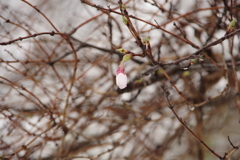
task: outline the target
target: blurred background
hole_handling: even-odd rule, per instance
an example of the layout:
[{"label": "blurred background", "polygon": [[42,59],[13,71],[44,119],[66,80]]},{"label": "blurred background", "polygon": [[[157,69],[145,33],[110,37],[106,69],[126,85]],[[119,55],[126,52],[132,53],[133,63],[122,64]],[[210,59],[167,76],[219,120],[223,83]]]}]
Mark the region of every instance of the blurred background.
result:
[{"label": "blurred background", "polygon": [[[61,0],[0,0],[0,130],[0,158],[4,159],[41,160],[62,160],[81,159],[86,160],[189,160],[220,159],[198,141],[180,122],[168,106],[174,104],[174,110],[178,115],[199,139],[203,140],[212,150],[222,157],[232,147],[229,141],[228,136],[234,145],[240,145],[240,114],[239,84],[240,76],[240,44],[239,33],[232,37],[214,46],[209,47],[201,53],[199,57],[183,60],[179,63],[169,64],[195,53],[200,49],[224,36],[233,17],[237,19],[234,31],[240,28],[240,1],[233,0],[123,0],[132,22],[140,38],[148,37],[150,41],[152,54],[156,61],[165,64],[164,69],[169,79],[160,68],[153,65],[147,57],[134,57],[125,63],[125,72],[128,78],[127,88],[120,90],[116,84],[116,71],[124,54],[115,50],[121,48],[139,54],[143,53],[128,28],[122,21],[122,17],[117,0],[91,0],[87,1],[73,0],[69,1]],[[230,160],[239,160],[240,153],[237,149],[231,156]],[[166,29],[168,33],[158,28]]]}]

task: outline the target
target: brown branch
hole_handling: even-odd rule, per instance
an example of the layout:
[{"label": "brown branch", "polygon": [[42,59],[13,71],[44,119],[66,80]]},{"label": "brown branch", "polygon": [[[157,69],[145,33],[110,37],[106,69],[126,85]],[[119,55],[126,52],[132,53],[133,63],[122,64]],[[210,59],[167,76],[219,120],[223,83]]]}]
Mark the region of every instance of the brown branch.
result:
[{"label": "brown branch", "polygon": [[[125,18],[129,17],[128,21],[131,18],[141,21],[152,26],[165,32],[175,37],[188,44],[198,49],[199,47],[195,44],[189,41],[184,39],[185,38],[182,38],[175,34],[166,30],[160,26],[158,25],[156,25],[152,23],[139,18],[131,15],[129,15]],[[112,12],[116,14],[123,15],[125,14],[112,10],[108,9],[102,7],[89,2],[88,0],[80,0],[84,3],[86,3],[86,4],[98,9],[104,12],[110,12],[110,13]]]},{"label": "brown branch", "polygon": [[49,19],[46,15],[39,10],[36,6],[34,6],[30,3],[25,0],[20,0],[24,2],[30,6],[42,15],[50,24],[56,31],[56,32],[60,32],[59,31]]},{"label": "brown branch", "polygon": [[198,55],[202,53],[204,51],[210,48],[211,47],[212,47],[219,44],[225,40],[230,38],[238,34],[239,34],[240,30],[240,29],[237,29],[237,30],[220,38],[217,40],[203,47],[197,51],[188,56],[173,62],[166,63],[162,63],[161,66],[161,67],[163,66],[164,67],[172,65],[177,65],[182,62],[188,60],[198,58]]},{"label": "brown branch", "polygon": [[237,151],[240,147],[240,145],[236,146],[232,144],[234,143],[231,142],[229,135],[228,138],[228,140],[229,142],[232,147],[232,149],[229,149],[225,154],[223,160],[227,160],[231,157],[233,153]]},{"label": "brown branch", "polygon": [[168,97],[170,94],[164,86],[164,85],[161,86],[165,94],[166,100],[167,98],[168,106],[174,114],[175,116],[182,125],[197,139],[203,146],[207,148],[210,152],[221,160],[224,158],[222,157],[215,152],[202,140],[186,125],[186,121],[185,123],[182,118],[178,116],[179,115],[175,112],[174,107],[170,102],[169,98]]}]

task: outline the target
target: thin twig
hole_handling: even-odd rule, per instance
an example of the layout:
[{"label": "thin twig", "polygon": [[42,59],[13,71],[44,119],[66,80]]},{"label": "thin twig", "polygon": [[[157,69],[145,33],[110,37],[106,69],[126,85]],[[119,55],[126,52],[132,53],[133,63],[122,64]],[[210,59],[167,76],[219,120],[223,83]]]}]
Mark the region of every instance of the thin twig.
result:
[{"label": "thin twig", "polygon": [[166,88],[163,85],[161,86],[165,94],[166,100],[167,98],[168,106],[172,111],[178,120],[191,134],[202,144],[213,154],[221,160],[224,158],[222,157],[215,152],[202,140],[188,127],[181,117],[178,116],[174,109],[174,107],[170,102],[169,98],[168,97],[170,93],[168,92]]}]

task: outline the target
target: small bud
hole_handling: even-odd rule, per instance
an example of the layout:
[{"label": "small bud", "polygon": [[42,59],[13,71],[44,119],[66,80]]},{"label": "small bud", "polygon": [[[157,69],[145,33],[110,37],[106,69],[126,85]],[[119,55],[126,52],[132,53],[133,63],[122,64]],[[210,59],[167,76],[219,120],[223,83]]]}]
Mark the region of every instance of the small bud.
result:
[{"label": "small bud", "polygon": [[192,59],[191,62],[193,63],[197,62],[198,58],[194,58],[196,59]]},{"label": "small bud", "polygon": [[147,36],[146,38],[142,38],[143,45],[144,44],[149,44],[150,42],[149,38]]},{"label": "small bud", "polygon": [[204,54],[203,56],[202,54],[199,59],[200,62],[203,62],[205,58]]},{"label": "small bud", "polygon": [[187,77],[190,76],[191,72],[190,74],[190,71],[184,71],[183,73],[183,77]]},{"label": "small bud", "polygon": [[124,55],[124,56],[122,60],[125,62],[131,59],[132,57],[132,55],[131,54],[128,54]]},{"label": "small bud", "polygon": [[126,10],[126,7],[123,3],[121,6],[121,10],[123,11]]},{"label": "small bud", "polygon": [[150,49],[151,48],[150,43],[150,41],[148,37],[144,38],[142,38],[142,42],[144,46],[145,44],[146,49]]},{"label": "small bud", "polygon": [[126,88],[127,84],[127,77],[125,73],[124,74],[124,69],[122,65],[121,64],[118,68],[118,70],[116,72],[116,83],[119,88],[122,89]]},{"label": "small bud", "polygon": [[162,70],[160,69],[157,70],[157,74],[159,77],[162,73]]},{"label": "small bud", "polygon": [[235,25],[237,21],[237,20],[238,19],[234,18],[229,25],[226,33],[227,34],[233,31]]},{"label": "small bud", "polygon": [[136,83],[137,85],[142,83],[143,82],[143,78],[139,78],[141,79],[135,81],[135,85]]},{"label": "small bud", "polygon": [[124,49],[116,49],[118,52],[126,54],[128,51]]},{"label": "small bud", "polygon": [[128,21],[126,17],[123,16],[122,19],[124,24],[127,25]]},{"label": "small bud", "polygon": [[116,76],[116,82],[119,88],[122,89],[126,88],[127,84],[127,78],[126,74],[120,73]]},{"label": "small bud", "polygon": [[145,40],[146,42],[150,43],[150,41],[148,37],[146,37]]}]

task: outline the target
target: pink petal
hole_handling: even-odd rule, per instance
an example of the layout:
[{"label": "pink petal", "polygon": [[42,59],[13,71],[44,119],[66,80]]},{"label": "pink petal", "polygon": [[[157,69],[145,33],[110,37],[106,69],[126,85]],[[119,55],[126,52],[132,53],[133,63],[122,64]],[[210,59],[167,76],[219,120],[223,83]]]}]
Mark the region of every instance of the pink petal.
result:
[{"label": "pink petal", "polygon": [[116,82],[117,84],[120,89],[124,89],[127,85],[127,78],[126,74],[120,73],[118,74],[117,74],[116,78]]}]

